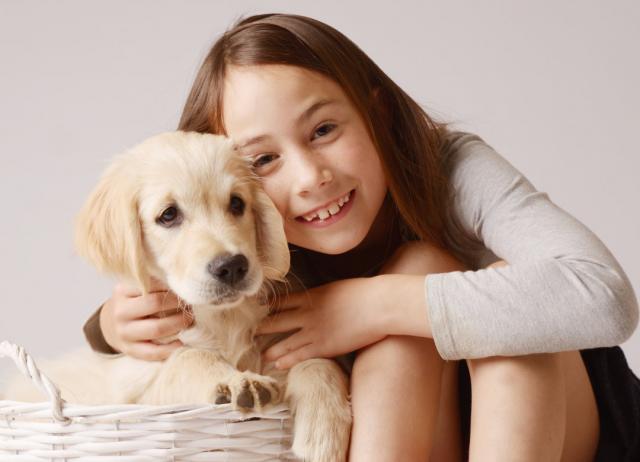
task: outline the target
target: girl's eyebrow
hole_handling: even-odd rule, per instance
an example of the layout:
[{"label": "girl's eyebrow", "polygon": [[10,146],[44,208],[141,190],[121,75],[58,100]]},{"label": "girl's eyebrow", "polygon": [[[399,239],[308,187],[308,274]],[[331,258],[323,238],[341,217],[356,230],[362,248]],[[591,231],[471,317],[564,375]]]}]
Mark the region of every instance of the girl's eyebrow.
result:
[{"label": "girl's eyebrow", "polygon": [[[296,122],[300,123],[309,119],[313,114],[323,107],[333,104],[337,102],[336,100],[326,99],[320,99],[314,103],[301,113]],[[235,145],[235,147],[240,149],[245,148],[253,144],[259,143],[270,137],[267,135],[260,135],[250,138],[247,140]]]},{"label": "girl's eyebrow", "polygon": [[320,99],[307,108],[298,118],[298,123],[302,122],[308,119],[317,111],[323,107],[337,102],[335,100],[327,99]]},{"label": "girl's eyebrow", "polygon": [[258,135],[260,136],[253,137],[241,143],[235,145],[234,147],[237,148],[241,149],[253,144],[256,144],[264,140],[269,137],[266,135]]}]

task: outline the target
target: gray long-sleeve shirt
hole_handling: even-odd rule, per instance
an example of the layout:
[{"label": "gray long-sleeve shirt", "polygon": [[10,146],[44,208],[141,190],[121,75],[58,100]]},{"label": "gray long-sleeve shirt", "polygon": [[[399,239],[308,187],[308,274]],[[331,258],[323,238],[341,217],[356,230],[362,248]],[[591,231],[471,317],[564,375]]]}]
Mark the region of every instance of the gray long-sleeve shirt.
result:
[{"label": "gray long-sleeve shirt", "polygon": [[455,197],[452,211],[465,233],[482,245],[475,249],[455,247],[476,268],[482,268],[500,258],[510,263],[507,267],[428,275],[425,286],[431,325],[436,348],[444,359],[454,359],[564,351],[618,345],[630,337],[638,322],[638,304],[630,282],[618,263],[601,241],[581,223],[549,200],[547,194],[536,190],[524,176],[476,135],[458,132],[451,134],[446,152],[452,169],[451,180]]}]

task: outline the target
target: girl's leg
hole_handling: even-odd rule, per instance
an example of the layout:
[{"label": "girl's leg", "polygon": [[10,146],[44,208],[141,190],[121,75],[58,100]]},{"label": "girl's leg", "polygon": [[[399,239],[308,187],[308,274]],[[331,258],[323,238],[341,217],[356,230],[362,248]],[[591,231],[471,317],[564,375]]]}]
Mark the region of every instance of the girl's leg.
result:
[{"label": "girl's leg", "polygon": [[[445,363],[439,355],[432,340],[405,336],[390,336],[377,343],[361,350],[357,356],[351,376],[351,396],[354,419],[349,460],[353,462],[393,461],[397,460],[428,461],[449,461],[453,462],[461,460],[461,442],[458,412],[457,362]],[[424,274],[462,269],[461,265],[439,250],[425,243],[410,243],[402,246],[382,269],[382,273]],[[449,261],[447,269],[443,269],[443,261]]]},{"label": "girl's leg", "polygon": [[433,446],[440,407],[443,363],[431,340],[405,336],[391,336],[360,351],[354,365],[351,378],[351,400],[354,419],[351,438],[349,462],[367,462],[404,460],[427,462]]},{"label": "girl's leg", "polygon": [[441,396],[438,417],[429,462],[454,462],[463,460],[463,451],[460,418],[459,395],[458,391],[459,387],[459,366],[458,361],[450,361],[445,362],[441,385]]},{"label": "girl's leg", "polygon": [[595,401],[588,376],[578,352],[540,354],[516,357],[497,357],[468,360],[472,386],[472,401],[470,461],[563,461],[580,462],[593,460],[598,440],[598,415]]},{"label": "girl's leg", "polygon": [[559,352],[565,376],[565,383],[567,418],[566,430],[561,462],[568,462],[576,461],[581,462],[585,461],[592,462],[597,449],[600,433],[598,408],[587,371],[579,351]]},{"label": "girl's leg", "polygon": [[469,457],[470,461],[559,461],[564,441],[566,408],[564,379],[558,356],[542,354],[516,357],[496,357],[468,360],[472,389],[471,433]]}]

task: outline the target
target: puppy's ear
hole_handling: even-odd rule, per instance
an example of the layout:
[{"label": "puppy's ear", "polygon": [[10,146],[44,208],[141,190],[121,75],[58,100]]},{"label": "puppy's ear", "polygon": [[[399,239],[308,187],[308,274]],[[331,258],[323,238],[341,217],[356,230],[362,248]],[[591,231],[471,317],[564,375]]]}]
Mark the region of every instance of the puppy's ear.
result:
[{"label": "puppy's ear", "polygon": [[89,261],[101,271],[117,275],[136,283],[145,294],[149,290],[150,278],[146,269],[141,227],[138,211],[138,191],[134,180],[131,175],[133,168],[129,161],[131,154],[125,154],[117,158],[104,174],[84,205],[76,220],[75,243],[78,253]]},{"label": "puppy's ear", "polygon": [[289,270],[290,262],[290,256],[282,220],[280,214],[271,200],[261,188],[256,187],[256,189],[253,213],[256,221],[256,227],[258,251],[263,263],[265,278],[273,280],[282,280]]}]

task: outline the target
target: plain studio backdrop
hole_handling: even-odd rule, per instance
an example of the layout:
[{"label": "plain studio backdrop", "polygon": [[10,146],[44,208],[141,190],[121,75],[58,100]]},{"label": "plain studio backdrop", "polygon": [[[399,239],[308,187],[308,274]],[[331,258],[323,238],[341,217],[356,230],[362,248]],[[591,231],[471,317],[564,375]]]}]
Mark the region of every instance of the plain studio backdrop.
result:
[{"label": "plain studio backdrop", "polygon": [[[35,357],[52,356],[84,343],[81,328],[86,319],[110,295],[113,281],[98,273],[73,252],[72,233],[74,216],[113,155],[153,134],[175,129],[194,75],[212,42],[239,17],[261,12],[301,13],[329,23],[355,41],[385,72],[437,118],[456,122],[456,127],[479,134],[556,203],[592,229],[615,255],[638,291],[640,284],[639,157],[637,139],[640,122],[640,3],[633,1],[431,1],[355,2],[327,0],[320,2],[282,1],[46,1],[0,0],[0,258],[0,337],[24,345]],[[633,370],[640,373],[640,334],[636,334],[623,346]],[[12,366],[7,359],[0,361],[0,369],[6,373]]]}]

